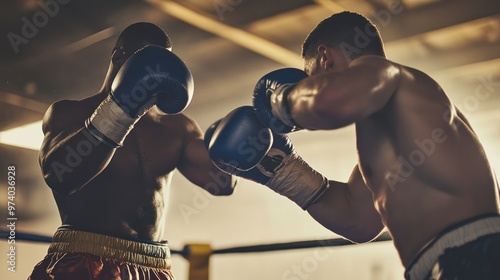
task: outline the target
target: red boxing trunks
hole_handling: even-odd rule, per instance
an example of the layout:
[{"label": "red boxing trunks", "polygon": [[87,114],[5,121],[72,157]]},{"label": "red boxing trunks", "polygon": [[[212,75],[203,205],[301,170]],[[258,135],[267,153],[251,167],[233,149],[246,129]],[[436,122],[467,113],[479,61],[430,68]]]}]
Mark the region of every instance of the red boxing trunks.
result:
[{"label": "red boxing trunks", "polygon": [[91,279],[108,280],[133,280],[173,280],[174,278],[170,270],[170,252],[167,243],[146,243],[134,241],[98,234],[73,230],[59,229],[55,234],[49,248],[48,253],[42,261],[37,264],[28,280],[87,280]]}]

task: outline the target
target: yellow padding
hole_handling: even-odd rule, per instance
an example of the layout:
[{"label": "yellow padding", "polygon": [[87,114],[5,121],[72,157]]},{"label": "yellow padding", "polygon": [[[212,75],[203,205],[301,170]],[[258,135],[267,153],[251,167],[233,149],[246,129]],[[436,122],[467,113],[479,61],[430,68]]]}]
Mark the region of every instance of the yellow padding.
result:
[{"label": "yellow padding", "polygon": [[189,262],[189,280],[209,280],[209,259],[212,252],[210,245],[206,244],[187,244],[186,247],[187,254],[186,258]]},{"label": "yellow padding", "polygon": [[70,230],[60,230],[54,234],[53,241],[50,245],[48,251],[50,253],[60,252],[71,253],[87,253],[117,260],[155,268],[166,269],[170,269],[171,265],[170,255],[170,251],[167,244],[153,244],[137,242],[104,235],[80,231]]}]

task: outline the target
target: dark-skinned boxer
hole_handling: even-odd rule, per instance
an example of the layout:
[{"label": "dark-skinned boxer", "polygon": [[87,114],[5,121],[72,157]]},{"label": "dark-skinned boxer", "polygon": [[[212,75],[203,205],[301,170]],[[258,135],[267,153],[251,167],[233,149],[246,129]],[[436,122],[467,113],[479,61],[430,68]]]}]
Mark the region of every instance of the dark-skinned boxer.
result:
[{"label": "dark-skinned boxer", "polygon": [[[213,161],[227,172],[262,183],[294,201],[326,228],[354,242],[367,242],[373,239],[386,227],[389,231],[406,272],[405,279],[500,279],[500,218],[497,180],[481,143],[463,113],[459,111],[436,81],[419,70],[390,61],[386,58],[381,38],[375,26],[363,16],[355,13],[343,12],[323,20],[305,39],[302,53],[306,71],[288,68],[279,69],[263,76],[255,87],[253,103],[258,122],[230,114],[220,122],[210,141],[209,152]],[[296,157],[285,157],[271,168],[265,168],[268,179],[263,182],[247,172],[266,164],[268,150],[262,149],[249,168],[247,158],[233,145],[221,146],[226,140],[217,136],[232,134],[241,141],[255,135],[261,125],[277,133],[287,133],[299,130],[329,130],[355,125],[358,162],[347,182],[330,180],[326,184],[317,174],[300,164],[295,165]],[[368,40],[360,41],[361,32]],[[247,130],[234,128],[251,127]]]},{"label": "dark-skinned boxer", "polygon": [[214,195],[228,195],[232,193],[235,182],[231,176],[222,172],[214,166],[203,143],[202,133],[196,121],[181,112],[190,104],[193,93],[193,79],[187,66],[178,56],[171,52],[172,46],[167,34],[156,25],[142,22],[130,25],[120,35],[112,52],[110,65],[102,89],[96,94],[82,100],[62,100],[51,105],[43,120],[44,141],[41,148],[39,158],[44,179],[53,192],[61,217],[62,225],[55,233],[47,255],[34,269],[29,279],[174,279],[170,270],[170,252],[167,243],[163,239],[171,179],[176,169],[191,182]]}]

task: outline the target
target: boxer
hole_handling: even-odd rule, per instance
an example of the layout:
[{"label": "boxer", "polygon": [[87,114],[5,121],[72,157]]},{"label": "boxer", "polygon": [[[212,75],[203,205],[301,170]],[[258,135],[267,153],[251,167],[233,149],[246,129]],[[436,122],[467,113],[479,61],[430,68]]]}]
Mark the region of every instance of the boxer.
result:
[{"label": "boxer", "polygon": [[193,94],[193,78],[186,64],[172,52],[171,40],[161,28],[151,23],[139,22],[129,26],[120,35],[112,52],[110,65],[101,90],[96,94],[82,100],[61,100],[51,105],[44,116],[43,125],[44,139],[39,155],[41,169],[46,183],[52,189],[63,225],[55,233],[47,255],[34,269],[29,279],[174,279],[170,270],[169,247],[163,239],[171,179],[176,169],[191,182],[214,195],[231,195],[236,181],[229,175],[222,172],[212,163],[204,146],[202,131],[193,118],[181,113],[189,104]]},{"label": "boxer", "polygon": [[[329,180],[327,186],[319,180],[305,182],[295,172],[307,172],[306,178],[314,175],[312,170],[304,171],[300,165],[291,167],[283,160],[282,166],[269,173],[271,184],[263,182],[269,187],[290,198],[328,229],[354,242],[367,242],[373,239],[385,228],[389,231],[406,272],[405,279],[500,279],[500,219],[497,181],[482,144],[464,115],[457,108],[436,81],[419,70],[387,60],[378,29],[365,16],[350,12],[341,12],[323,20],[305,39],[302,50],[305,71],[289,68],[279,69],[265,75],[257,82],[254,92],[253,105],[258,119],[265,127],[282,134],[300,130],[330,130],[355,125],[358,162],[347,182]],[[223,168],[228,173],[239,175],[240,161],[247,163],[235,149],[232,158],[222,157],[217,139],[211,139],[209,150],[212,159],[218,166],[230,164],[235,172]],[[232,123],[231,127],[221,126],[229,121],[223,119],[212,137],[219,137],[218,129],[231,130],[239,125]],[[242,139],[254,133],[236,130]],[[360,31],[368,39],[360,42]],[[266,160],[266,151],[260,157]]]}]

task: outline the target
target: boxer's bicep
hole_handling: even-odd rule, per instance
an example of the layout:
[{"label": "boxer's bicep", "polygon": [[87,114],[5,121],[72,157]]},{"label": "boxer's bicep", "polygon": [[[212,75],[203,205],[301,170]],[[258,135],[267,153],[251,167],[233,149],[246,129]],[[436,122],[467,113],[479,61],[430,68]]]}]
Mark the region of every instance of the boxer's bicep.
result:
[{"label": "boxer's bicep", "polygon": [[399,67],[383,58],[372,56],[355,59],[348,68],[340,72],[327,72],[316,75],[299,83],[297,87],[290,93],[287,100],[291,111],[292,117],[299,126],[310,129],[333,129],[346,126],[361,120],[376,112],[385,106],[399,86],[400,72]]}]

